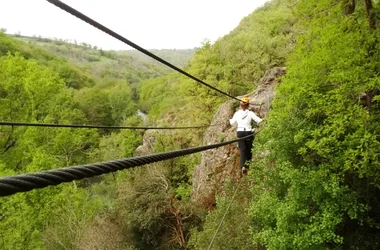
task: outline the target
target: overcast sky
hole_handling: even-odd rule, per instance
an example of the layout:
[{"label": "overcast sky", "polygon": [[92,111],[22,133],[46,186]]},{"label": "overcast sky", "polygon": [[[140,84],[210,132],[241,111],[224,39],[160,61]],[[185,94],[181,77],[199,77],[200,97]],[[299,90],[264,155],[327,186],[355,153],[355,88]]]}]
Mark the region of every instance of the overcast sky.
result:
[{"label": "overcast sky", "polygon": [[[269,0],[62,0],[67,4],[133,42],[146,49],[182,49],[200,47],[203,40],[208,39],[212,42],[227,34],[239,24],[240,20]],[[87,43],[106,49],[120,50],[131,49],[128,45],[124,44],[44,0],[0,0],[0,28],[5,28],[9,34],[14,34],[19,32],[23,35],[31,36],[33,35],[52,38],[58,38]]]}]

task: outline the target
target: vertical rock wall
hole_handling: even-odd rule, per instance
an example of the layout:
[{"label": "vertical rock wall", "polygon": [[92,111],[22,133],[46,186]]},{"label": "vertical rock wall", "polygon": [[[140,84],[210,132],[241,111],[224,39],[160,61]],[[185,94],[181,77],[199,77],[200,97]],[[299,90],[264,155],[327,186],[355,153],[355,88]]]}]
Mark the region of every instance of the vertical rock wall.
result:
[{"label": "vertical rock wall", "polygon": [[[193,182],[191,198],[194,201],[200,203],[205,206],[211,208],[215,205],[215,196],[218,194],[223,194],[224,184],[228,180],[241,178],[239,163],[239,151],[236,143],[222,147],[202,152],[200,165],[196,166],[193,177]],[[275,93],[274,89],[276,84],[278,83],[279,77],[285,74],[285,68],[281,67],[276,67],[267,72],[263,78],[259,82],[257,89],[252,93],[248,95],[251,104],[250,109],[261,117],[265,117],[269,110]],[[204,139],[204,145],[209,144],[213,144],[225,141],[236,139],[236,128],[230,126],[228,122],[238,108],[237,101],[232,100],[223,104],[219,109],[215,115],[212,124],[222,124],[220,125],[211,127],[206,131]]]}]

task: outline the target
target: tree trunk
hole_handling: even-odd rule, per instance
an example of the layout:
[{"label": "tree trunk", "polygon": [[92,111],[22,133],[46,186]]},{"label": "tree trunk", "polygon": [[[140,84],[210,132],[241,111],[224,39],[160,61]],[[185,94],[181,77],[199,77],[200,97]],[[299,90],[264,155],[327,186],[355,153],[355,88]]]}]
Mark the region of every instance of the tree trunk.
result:
[{"label": "tree trunk", "polygon": [[375,13],[374,13],[372,0],[364,0],[367,14],[368,22],[369,20],[369,25],[371,29],[376,29],[376,24],[377,22]]},{"label": "tree trunk", "polygon": [[356,0],[344,0],[345,9],[344,12],[345,15],[349,15],[353,13],[355,10],[356,4]]}]

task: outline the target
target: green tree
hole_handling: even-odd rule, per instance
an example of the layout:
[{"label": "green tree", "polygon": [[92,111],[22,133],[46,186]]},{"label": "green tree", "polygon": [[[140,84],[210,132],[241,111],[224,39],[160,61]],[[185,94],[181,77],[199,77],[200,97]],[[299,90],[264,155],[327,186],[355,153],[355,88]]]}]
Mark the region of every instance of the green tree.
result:
[{"label": "green tree", "polygon": [[102,89],[98,87],[92,88],[84,88],[78,91],[75,95],[75,99],[86,116],[86,117],[90,124],[99,125],[112,126],[114,123],[111,112],[112,109],[110,105],[108,97],[109,97],[109,93],[106,89]]},{"label": "green tree", "polygon": [[200,218],[197,215],[199,209],[188,202],[182,202],[175,198],[175,194],[168,178],[168,173],[161,167],[147,166],[143,168],[130,171],[129,178],[119,184],[118,201],[118,214],[123,221],[124,227],[130,238],[129,241],[135,247],[139,249],[184,249],[188,238],[189,230],[200,222]]},{"label": "green tree", "polygon": [[110,89],[108,98],[111,110],[111,116],[114,121],[114,125],[119,125],[122,121],[128,117],[133,116],[137,111],[136,105],[132,98],[132,89],[125,83],[120,83],[116,85]]}]

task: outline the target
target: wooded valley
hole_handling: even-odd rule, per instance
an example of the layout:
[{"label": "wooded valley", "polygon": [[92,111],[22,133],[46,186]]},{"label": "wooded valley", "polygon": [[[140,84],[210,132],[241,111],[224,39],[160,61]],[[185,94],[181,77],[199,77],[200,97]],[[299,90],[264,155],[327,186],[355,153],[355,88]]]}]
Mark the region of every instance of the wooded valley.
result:
[{"label": "wooded valley", "polygon": [[[234,198],[234,192],[239,184],[233,179],[225,185],[223,195],[217,194],[215,208],[205,207],[190,199],[194,170],[202,158],[200,153],[139,167],[0,198],[0,249],[207,249],[228,208],[228,213],[211,249],[380,249],[380,2],[375,0],[272,0],[243,18],[236,28],[214,43],[206,42],[199,49],[151,51],[211,85],[233,96],[245,95],[255,90],[259,81],[273,67],[286,67],[286,75],[280,78],[271,108],[255,139],[250,171],[239,193]],[[216,111],[228,98],[133,51],[106,51],[87,44],[73,44],[63,40],[9,35],[0,31],[0,120],[18,122],[118,126],[195,126],[211,124]],[[205,144],[204,135],[206,129],[157,131],[0,126],[0,177],[125,158],[135,156],[137,147],[147,138],[152,141],[148,154],[181,149]],[[145,121],[137,114],[138,110],[148,115]]]}]

